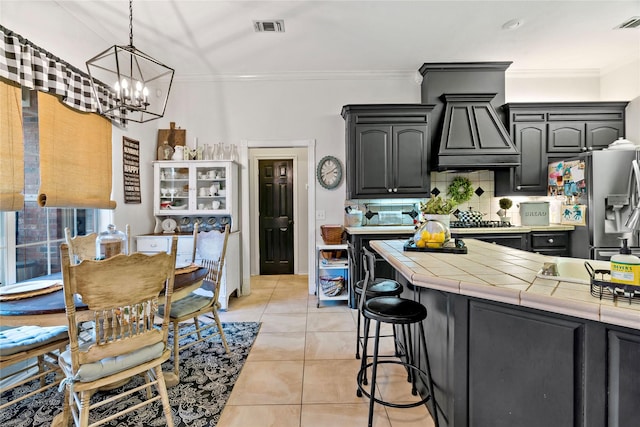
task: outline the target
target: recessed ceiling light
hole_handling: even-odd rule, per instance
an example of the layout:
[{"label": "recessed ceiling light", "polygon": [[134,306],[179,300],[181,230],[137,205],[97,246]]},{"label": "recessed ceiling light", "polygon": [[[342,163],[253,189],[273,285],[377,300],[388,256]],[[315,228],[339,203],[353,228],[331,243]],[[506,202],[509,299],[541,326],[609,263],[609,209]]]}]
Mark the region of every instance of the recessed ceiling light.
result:
[{"label": "recessed ceiling light", "polygon": [[518,28],[524,24],[523,20],[519,18],[515,18],[506,22],[502,25],[502,29],[505,30],[514,30]]}]

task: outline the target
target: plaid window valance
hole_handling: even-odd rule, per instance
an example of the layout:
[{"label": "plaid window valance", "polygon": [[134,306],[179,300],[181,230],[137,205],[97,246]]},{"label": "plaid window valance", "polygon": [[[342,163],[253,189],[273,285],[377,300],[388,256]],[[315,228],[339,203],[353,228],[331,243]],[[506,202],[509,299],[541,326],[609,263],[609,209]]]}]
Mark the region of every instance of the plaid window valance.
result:
[{"label": "plaid window valance", "polygon": [[[2,38],[0,42],[0,76],[27,88],[60,96],[63,103],[82,112],[98,112],[98,105],[93,95],[88,74],[83,72],[33,44],[22,37],[0,25],[0,31]],[[103,104],[113,106],[111,95],[107,87],[102,87],[98,95]]]}]

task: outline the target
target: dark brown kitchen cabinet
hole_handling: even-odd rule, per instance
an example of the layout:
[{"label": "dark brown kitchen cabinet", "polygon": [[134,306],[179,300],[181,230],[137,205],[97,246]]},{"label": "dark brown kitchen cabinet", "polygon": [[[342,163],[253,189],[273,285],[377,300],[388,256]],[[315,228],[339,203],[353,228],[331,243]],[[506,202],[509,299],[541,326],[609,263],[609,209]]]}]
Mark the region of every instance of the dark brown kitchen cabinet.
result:
[{"label": "dark brown kitchen cabinet", "polygon": [[[406,288],[401,296],[418,301],[426,307],[429,314],[422,323],[430,340],[429,353],[430,367],[436,387],[436,398],[440,427],[536,427],[540,426],[621,427],[636,426],[640,417],[640,405],[636,404],[640,391],[640,331],[599,322],[412,285],[398,272],[395,277]],[[425,368],[425,358],[419,348],[413,348],[413,354],[420,367]],[[423,397],[427,388],[420,382],[418,390]]]},{"label": "dark brown kitchen cabinet", "polygon": [[451,234],[452,238],[469,239],[475,239],[489,243],[491,243],[522,250],[528,250],[527,237],[527,233],[479,233],[475,234],[463,233],[456,233],[456,229],[452,229]]},{"label": "dark brown kitchen cabinet", "polygon": [[543,196],[547,194],[548,163],[577,155],[581,152],[605,148],[618,138],[624,136],[625,109],[628,102],[577,102],[573,103],[511,103],[504,106],[508,114],[509,132],[521,154],[521,166],[508,169],[496,169],[495,174],[495,196],[517,195],[528,196]]},{"label": "dark brown kitchen cabinet", "polygon": [[512,129],[512,137],[521,157],[521,165],[517,167],[503,170],[495,170],[495,187],[496,195],[507,195],[513,193],[521,195],[536,195],[546,193],[547,185],[546,171],[548,161],[546,149],[546,126],[542,123],[515,123]]},{"label": "dark brown kitchen cabinet", "polygon": [[347,199],[365,198],[424,197],[430,190],[429,172],[428,116],[432,107],[425,105],[402,104],[394,105],[349,105],[343,107],[342,115],[346,122],[346,169]]},{"label": "dark brown kitchen cabinet", "polygon": [[548,123],[548,129],[549,135],[547,147],[547,152],[568,152],[577,153],[581,151],[586,151],[585,139],[585,127],[584,123],[562,122],[556,123]]},{"label": "dark brown kitchen cabinet", "polygon": [[611,122],[585,122],[577,123],[569,122],[549,123],[549,138],[547,151],[550,153],[577,153],[592,150],[598,150],[606,147],[624,134],[624,126],[622,121],[613,121]]},{"label": "dark brown kitchen cabinet", "polygon": [[560,231],[548,232],[532,231],[529,235],[529,240],[530,244],[529,251],[539,253],[543,255],[554,256],[570,256],[570,239],[568,231]]}]

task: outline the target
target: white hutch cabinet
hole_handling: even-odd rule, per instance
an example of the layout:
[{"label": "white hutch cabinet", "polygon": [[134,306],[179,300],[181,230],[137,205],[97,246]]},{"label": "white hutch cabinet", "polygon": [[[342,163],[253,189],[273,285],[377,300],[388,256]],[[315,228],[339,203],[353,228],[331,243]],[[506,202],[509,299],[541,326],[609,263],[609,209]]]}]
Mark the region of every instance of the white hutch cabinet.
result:
[{"label": "white hutch cabinet", "polygon": [[239,183],[238,165],[231,160],[213,161],[206,160],[178,161],[154,161],[154,178],[153,211],[156,218],[154,233],[136,236],[137,251],[150,254],[170,250],[171,238],[178,233],[178,243],[176,265],[181,266],[191,264],[193,249],[193,224],[198,222],[200,230],[204,231],[228,223],[232,224],[228,243],[219,299],[222,309],[227,310],[229,297],[235,291],[240,293],[241,285],[240,246]]}]

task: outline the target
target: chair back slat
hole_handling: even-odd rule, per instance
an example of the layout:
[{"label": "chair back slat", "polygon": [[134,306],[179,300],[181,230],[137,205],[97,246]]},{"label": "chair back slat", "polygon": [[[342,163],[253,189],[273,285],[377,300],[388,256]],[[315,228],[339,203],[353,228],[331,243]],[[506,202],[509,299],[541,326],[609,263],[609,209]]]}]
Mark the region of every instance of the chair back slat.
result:
[{"label": "chair back slat", "polygon": [[206,232],[201,232],[197,234],[196,241],[197,252],[200,257],[200,264],[209,270],[205,279],[215,284],[214,293],[214,301],[218,300],[223,272],[230,229],[228,223],[223,230],[214,230]]},{"label": "chair back slat", "polygon": [[96,256],[96,245],[97,233],[91,233],[87,235],[72,237],[70,228],[65,226],[65,234],[66,242],[71,252],[71,258],[74,263],[78,263],[84,260],[95,260]]},{"label": "chair back slat", "polygon": [[[165,342],[168,334],[168,319],[164,319],[161,327],[154,326],[154,319],[160,302],[170,310],[174,281],[177,237],[173,236],[171,254],[163,252],[152,255],[137,253],[129,255],[120,254],[105,260],[85,260],[77,265],[71,263],[69,246],[65,244],[61,245],[61,254],[64,296],[69,327],[72,368],[75,372],[81,364],[96,362],[106,357],[115,357],[160,342]],[[77,324],[75,302],[80,299],[92,313],[94,324],[93,339],[89,346],[84,345],[80,349]]]}]

